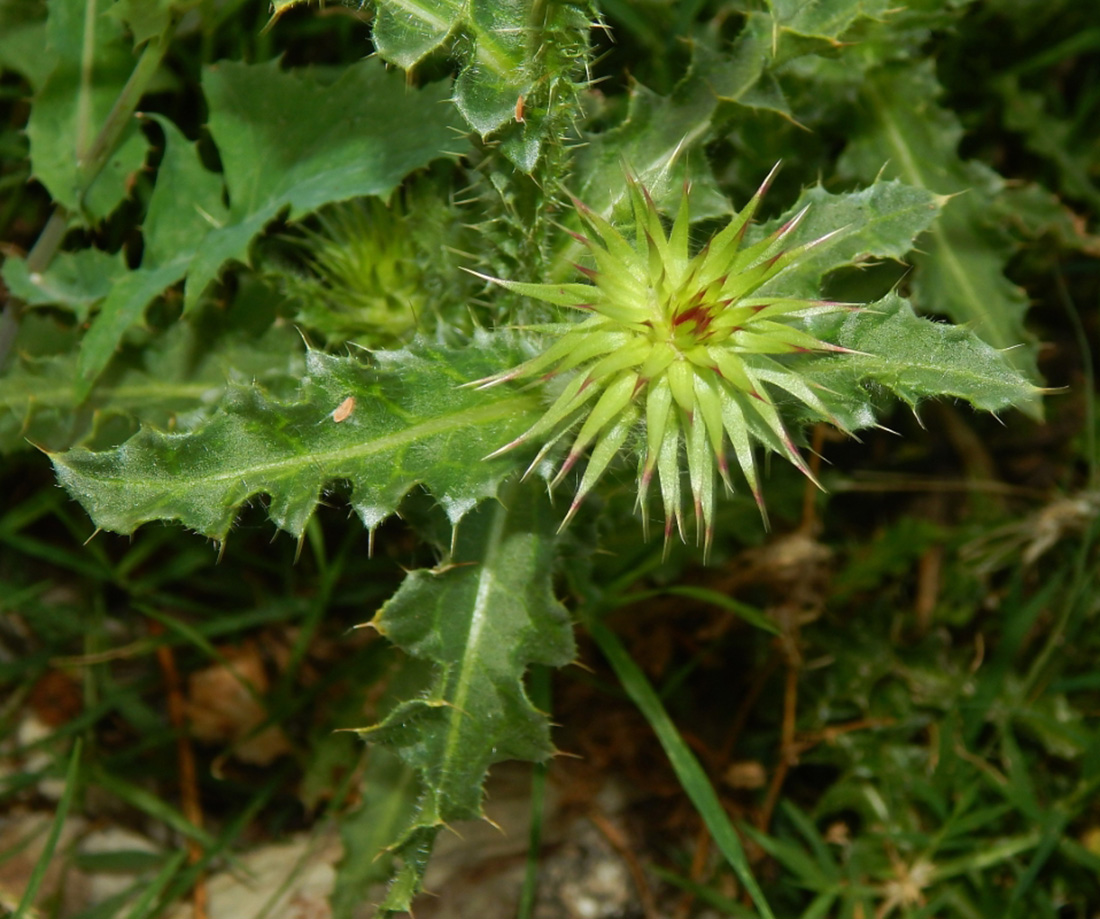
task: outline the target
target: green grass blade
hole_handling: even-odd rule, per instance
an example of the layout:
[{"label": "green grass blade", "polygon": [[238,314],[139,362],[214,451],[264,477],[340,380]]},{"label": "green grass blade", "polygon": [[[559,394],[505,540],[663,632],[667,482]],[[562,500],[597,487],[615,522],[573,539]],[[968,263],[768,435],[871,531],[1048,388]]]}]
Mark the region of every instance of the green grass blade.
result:
[{"label": "green grass blade", "polygon": [[656,734],[672,765],[682,786],[699,813],[719,848],[752,898],[764,919],[775,919],[759,886],[752,875],[740,840],[703,769],[676,729],[651,684],[614,634],[601,623],[593,619],[587,622],[590,633],[615,672],[626,692],[645,717]]},{"label": "green grass blade", "polygon": [[187,850],[180,850],[165,862],[155,878],[146,885],[141,895],[126,915],[126,919],[145,919],[154,913],[161,894],[187,860],[188,854]]},{"label": "green grass blade", "polygon": [[748,624],[774,635],[780,635],[779,627],[758,607],[737,600],[721,592],[707,588],[693,585],[675,585],[664,588],[626,595],[622,598],[623,602],[632,602],[657,596],[678,596],[715,606],[740,618]]},{"label": "green grass blade", "polygon": [[217,844],[216,838],[203,829],[192,824],[180,811],[150,792],[107,772],[103,769],[95,768],[91,780],[102,789],[153,820],[174,830],[186,838],[196,840],[206,849],[214,848]]},{"label": "green grass blade", "polygon": [[32,913],[34,901],[51,862],[75,794],[79,772],[82,742],[79,737],[74,743],[66,774],[65,790],[58,804],[57,811],[51,829],[41,856],[34,865],[22,897],[11,919],[23,919]]},{"label": "green grass blade", "polygon": [[654,865],[650,869],[658,878],[680,889],[690,893],[699,900],[718,911],[720,915],[741,919],[755,919],[755,914],[753,910],[711,888],[658,865]]}]

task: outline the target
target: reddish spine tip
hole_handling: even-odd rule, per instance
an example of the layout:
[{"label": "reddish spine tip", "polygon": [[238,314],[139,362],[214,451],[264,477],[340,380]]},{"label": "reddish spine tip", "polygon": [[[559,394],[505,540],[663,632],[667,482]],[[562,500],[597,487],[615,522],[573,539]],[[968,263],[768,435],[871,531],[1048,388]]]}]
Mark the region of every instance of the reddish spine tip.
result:
[{"label": "reddish spine tip", "polygon": [[783,439],[784,444],[788,451],[790,460],[803,474],[812,479],[814,478],[811,471],[795,445],[788,434],[784,432]]},{"label": "reddish spine tip", "polygon": [[758,199],[763,197],[769,190],[780,168],[781,163],[778,161],[765,178],[759,188],[755,196]]},{"label": "reddish spine tip", "polygon": [[560,534],[569,524],[575,515],[583,500],[583,496],[577,495],[571,504],[558,529]]},{"label": "reddish spine tip", "polygon": [[498,457],[520,445],[526,441],[528,435],[524,434],[502,447],[483,457],[483,460],[489,460]]},{"label": "reddish spine tip", "polygon": [[579,452],[571,452],[565,459],[552,481],[555,485],[563,479],[571,470],[581,455]]}]

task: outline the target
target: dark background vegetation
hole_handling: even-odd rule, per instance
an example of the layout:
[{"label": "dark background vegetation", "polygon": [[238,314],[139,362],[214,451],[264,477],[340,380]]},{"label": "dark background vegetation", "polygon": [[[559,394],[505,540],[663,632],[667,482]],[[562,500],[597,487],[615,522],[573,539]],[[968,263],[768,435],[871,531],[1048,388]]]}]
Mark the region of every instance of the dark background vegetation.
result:
[{"label": "dark background vegetation", "polygon": [[[747,502],[723,505],[716,564],[703,568],[693,547],[677,547],[664,565],[660,548],[615,525],[603,533],[603,577],[645,596],[608,616],[744,830],[753,867],[778,915],[1093,917],[1100,908],[1100,688],[1096,536],[1099,507],[1093,355],[1100,299],[1097,226],[1100,180],[1100,24],[1092,3],[1003,1],[950,5],[919,44],[963,129],[958,154],[999,171],[1009,187],[988,217],[1018,240],[1006,274],[1026,291],[1040,370],[1051,392],[1042,423],[1015,411],[994,419],[946,401],[895,414],[856,443],[815,432],[827,494],[806,493],[799,475],[775,463],[767,485],[775,529],[765,535]],[[222,551],[175,527],[149,524],[132,539],[94,532],[84,512],[56,485],[46,456],[15,443],[0,466],[0,911],[13,908],[45,845],[49,825],[74,740],[83,741],[81,783],[69,817],[83,822],[52,853],[71,875],[43,887],[42,915],[163,916],[204,875],[272,842],[344,834],[333,903],[338,916],[355,915],[385,873],[372,858],[369,815],[394,791],[383,762],[368,763],[358,737],[333,730],[366,725],[412,678],[396,653],[371,632],[354,630],[396,589],[405,571],[434,561],[401,520],[384,525],[368,558],[366,534],[333,494],[298,545],[274,532],[261,506],[247,508]],[[532,857],[559,890],[554,854],[582,852],[568,869],[578,879],[608,858],[637,871],[600,915],[750,915],[730,872],[714,854],[648,725],[583,635],[578,667],[532,676],[532,691],[553,711],[561,757],[549,767],[551,844]],[[143,111],[166,113],[192,138],[203,136],[200,67],[219,58],[338,68],[371,52],[369,10],[337,6],[294,8],[269,30],[265,3],[205,4],[192,32],[179,34],[166,59],[164,85],[143,99]],[[604,28],[596,29],[597,119],[617,120],[634,80],[661,94],[672,93],[691,62],[690,38],[704,27],[731,40],[740,28],[737,4],[603,1]],[[782,203],[841,155],[849,97],[820,100],[840,112],[813,130],[765,111],[708,148],[716,173],[735,198],[783,152],[797,149],[775,193]],[[23,127],[28,113],[27,83],[10,70],[0,77],[0,235],[6,255],[29,251],[50,213],[50,197],[30,177]],[[193,793],[205,820],[195,859],[171,860],[183,843],[179,734],[185,722],[195,736]],[[782,627],[774,639],[693,595],[661,593],[673,584],[716,591],[767,611]],[[152,845],[124,844],[110,863],[76,844],[82,832],[121,827]],[[123,880],[126,894],[92,903],[71,892],[72,876],[106,871]],[[124,247],[140,208],[131,203],[93,232],[102,249]],[[622,521],[632,500],[625,477],[603,506],[607,521]],[[479,879],[524,856],[468,853]],[[456,915],[462,891],[424,906],[424,912]],[[149,319],[169,323],[179,308],[168,298]],[[248,671],[254,689],[242,692],[229,664]],[[561,577],[562,598],[577,603],[569,569]],[[228,278],[226,300],[247,289],[247,279]],[[874,283],[910,283],[903,268]]]}]

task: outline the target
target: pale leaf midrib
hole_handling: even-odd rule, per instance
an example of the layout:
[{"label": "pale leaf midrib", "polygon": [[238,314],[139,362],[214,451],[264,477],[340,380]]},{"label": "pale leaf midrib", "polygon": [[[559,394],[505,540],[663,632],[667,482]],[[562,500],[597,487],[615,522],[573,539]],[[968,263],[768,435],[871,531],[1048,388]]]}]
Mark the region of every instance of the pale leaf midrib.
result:
[{"label": "pale leaf midrib", "polygon": [[480,405],[431,419],[398,432],[380,437],[349,447],[323,452],[313,451],[272,462],[238,466],[231,470],[202,475],[174,475],[170,478],[161,477],[144,479],[125,474],[113,475],[105,471],[97,471],[94,477],[98,483],[115,482],[138,488],[162,489],[167,482],[177,487],[173,490],[205,490],[229,481],[238,482],[248,477],[278,474],[283,477],[293,474],[302,468],[311,468],[315,474],[323,471],[326,466],[335,467],[348,460],[364,460],[447,431],[487,424],[538,406],[537,397],[529,395],[520,395],[504,399],[490,406]]},{"label": "pale leaf midrib", "polygon": [[494,589],[497,585],[496,564],[508,511],[502,502],[493,507],[493,519],[485,553],[478,570],[477,588],[470,619],[470,624],[461,660],[450,712],[450,722],[443,755],[444,772],[449,772],[445,764],[452,762],[459,752],[461,729],[463,719],[468,716],[467,705],[476,669],[475,651],[480,645],[483,629],[489,614],[489,606]]},{"label": "pale leaf midrib", "polygon": [[[949,244],[944,228],[944,224],[941,220],[935,222],[929,231],[936,243],[936,257],[954,284],[961,300],[967,304],[968,313],[986,334],[994,334],[1000,337],[998,325],[973,286],[971,279]],[[897,155],[904,175],[910,183],[924,188],[928,187],[925,178],[889,108],[874,85],[868,82],[866,90],[873,102],[890,144]],[[1009,343],[996,341],[1001,347]]]}]

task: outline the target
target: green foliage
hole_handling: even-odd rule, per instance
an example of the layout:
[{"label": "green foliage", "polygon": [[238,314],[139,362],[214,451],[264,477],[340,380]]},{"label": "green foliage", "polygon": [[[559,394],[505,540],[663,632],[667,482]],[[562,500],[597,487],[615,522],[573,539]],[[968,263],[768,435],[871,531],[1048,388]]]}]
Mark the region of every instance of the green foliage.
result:
[{"label": "green foliage", "polygon": [[224,330],[213,348],[207,340],[213,329],[179,324],[151,340],[140,338],[124,349],[85,397],[77,391],[79,353],[73,345],[73,337],[51,320],[27,316],[19,340],[22,348],[0,380],[0,452],[13,453],[32,444],[46,450],[61,450],[76,446],[111,447],[137,431],[136,417],[163,429],[192,427],[213,411],[231,383],[261,386],[280,394],[294,391],[305,363],[297,347],[299,339],[289,328],[272,328],[259,335],[241,328]]},{"label": "green foliage", "polygon": [[208,125],[222,161],[230,211],[224,220],[212,219],[213,229],[200,241],[190,265],[185,304],[191,309],[227,260],[247,260],[248,246],[268,223],[284,212],[293,220],[327,203],[367,195],[388,196],[404,176],[440,156],[462,154],[465,145],[456,133],[454,116],[443,102],[449,88],[443,83],[410,93],[399,73],[386,72],[378,62],[368,59],[348,68],[331,84],[282,71],[277,61],[251,66],[226,62],[204,71],[203,89],[212,113]]},{"label": "green foliage", "polygon": [[480,461],[490,446],[518,431],[537,404],[533,396],[503,392],[489,400],[459,386],[467,379],[499,364],[501,353],[512,353],[506,344],[485,338],[478,347],[455,352],[424,346],[401,352],[381,352],[368,362],[311,351],[306,354],[305,380],[301,392],[290,402],[273,399],[255,384],[231,387],[218,415],[186,434],[164,433],[149,428],[111,451],[73,450],[52,456],[59,479],[88,509],[98,527],[128,534],[149,520],[174,519],[208,537],[224,541],[243,502],[266,494],[269,515],[279,528],[300,538],[326,487],[345,480],[350,486],[349,500],[369,531],[397,511],[400,500],[416,485],[423,485],[440,501],[455,524],[482,499],[493,496],[512,464]]},{"label": "green foliage", "polygon": [[[460,153],[465,145],[453,130],[454,118],[441,103],[445,88],[429,88],[410,97],[400,77],[367,60],[347,70],[332,86],[281,72],[277,61],[253,66],[226,62],[204,74],[204,89],[211,112],[209,129],[224,167],[222,176],[207,170],[196,147],[168,119],[153,116],[165,137],[165,148],[142,226],[143,255],[138,269],[125,272],[117,257],[93,248],[66,254],[44,274],[31,271],[23,260],[13,259],[4,265],[4,280],[31,305],[66,306],[82,321],[95,306],[99,308],[83,340],[77,364],[74,406],[83,402],[129,330],[140,323],[150,303],[186,276],[184,307],[191,310],[228,261],[249,261],[249,246],[269,222],[282,215],[297,219],[325,204],[366,195],[388,196],[407,173],[442,155]],[[348,111],[372,128],[363,134],[346,132]],[[37,173],[50,168],[36,152],[32,127],[31,159]],[[65,149],[56,142],[41,142],[53,157]],[[64,119],[50,114],[50,130],[64,130]],[[79,203],[59,196],[58,203],[74,209]],[[288,121],[286,107],[300,114]],[[138,169],[143,153],[126,175]],[[133,125],[134,137],[144,137]]]},{"label": "green foliage", "polygon": [[446,824],[482,817],[482,786],[489,766],[504,759],[544,761],[554,753],[546,717],[531,705],[523,685],[524,672],[533,663],[559,667],[571,662],[575,653],[569,615],[553,594],[555,513],[538,489],[511,486],[503,491],[498,502],[484,507],[458,526],[451,550],[436,569],[412,571],[392,599],[386,603],[370,623],[373,628],[413,656],[435,662],[437,678],[421,697],[398,704],[380,724],[362,732],[364,739],[389,746],[422,777],[423,789],[413,822],[395,844],[394,852],[403,861],[382,910],[407,911],[419,887],[435,836]]},{"label": "green foliage", "polygon": [[[1035,388],[1024,382],[1002,354],[963,328],[917,317],[908,303],[893,294],[875,304],[873,311],[849,316],[837,331],[836,341],[853,352],[840,360],[805,368],[805,375],[828,391],[827,401],[833,393],[852,394],[854,385],[875,383],[915,408],[919,402],[933,394],[959,397],[984,410],[996,412],[1017,405],[1036,394]],[[851,406],[849,411],[864,412],[870,407],[843,396],[839,403]]]},{"label": "green foliage", "polygon": [[584,81],[590,21],[585,5],[544,0],[532,3],[509,0],[461,2],[443,0],[409,3],[398,0],[378,0],[372,38],[382,59],[410,71],[445,45],[452,45],[462,64],[454,86],[454,102],[469,126],[481,136],[499,142],[505,155],[522,171],[532,173],[546,144],[559,144],[576,115],[577,96]]},{"label": "green foliage", "polygon": [[[998,348],[1013,348],[1029,340],[1022,321],[1028,304],[1026,294],[1004,276],[1005,265],[1013,247],[1002,231],[989,222],[988,213],[1003,184],[999,176],[983,165],[962,162],[957,153],[962,128],[954,117],[935,103],[939,93],[930,60],[921,67],[887,68],[872,73],[862,87],[868,122],[857,127],[840,167],[864,181],[883,170],[942,195],[956,195],[946,208],[943,219],[932,229],[928,248],[916,259],[915,298],[929,311],[946,314],[959,323],[969,324]],[[1012,350],[1017,366],[1035,377],[1034,350]]]},{"label": "green foliage", "polygon": [[55,201],[86,223],[100,221],[113,211],[124,199],[128,182],[145,160],[148,145],[135,123],[130,123],[120,132],[110,156],[99,175],[89,180],[86,165],[97,135],[124,88],[132,68],[131,46],[122,23],[79,0],[53,0],[49,5],[45,32],[48,73],[36,90],[35,102],[27,125],[34,176],[46,187]]},{"label": "green foliage", "polygon": [[[373,642],[318,679],[315,702],[339,682],[341,724],[367,740],[366,782],[388,795],[345,807],[360,775],[347,773],[330,803],[343,817],[345,859],[332,900],[337,916],[352,916],[365,885],[389,882],[383,912],[411,910],[440,828],[481,818],[487,772],[502,759],[547,763],[556,751],[548,717],[527,696],[527,671],[574,660],[573,612],[651,727],[724,859],[712,883],[666,868],[666,878],[734,915],[747,909],[719,890],[730,867],[761,915],[1056,914],[1069,883],[1096,869],[1095,841],[1072,823],[1090,820],[1098,742],[1083,716],[1098,689],[1084,651],[1091,604],[1096,482],[1063,471],[1063,488],[1085,495],[1020,537],[1008,508],[990,499],[972,519],[980,578],[957,566],[916,639],[898,643],[902,587],[953,527],[877,508],[871,524],[846,495],[810,497],[758,454],[778,453],[812,481],[851,487],[859,463],[935,469],[952,450],[926,446],[943,429],[987,479],[993,466],[953,401],[1017,424],[1041,416],[1040,338],[1060,347],[1095,330],[1051,321],[1052,308],[1095,296],[1097,179],[1095,34],[1065,5],[877,2],[652,3],[485,0],[375,0],[366,12],[321,17],[303,0],[254,5],[0,0],[1,191],[19,189],[0,209],[7,303],[0,321],[0,452],[40,476],[51,465],[60,489],[23,490],[0,518],[0,544],[48,568],[35,578],[0,559],[0,593],[38,612],[48,654],[4,657],[13,676],[33,682],[80,637],[43,595],[58,570],[78,579],[99,624],[81,653],[96,661],[118,591],[198,660],[217,659],[214,636],[277,620],[297,630],[267,719],[288,726],[302,714],[296,675],[332,608],[357,623],[370,611]],[[689,714],[705,658],[749,660],[764,644],[711,629],[672,676],[630,658],[629,627],[617,635],[616,609],[642,600],[719,610],[779,639],[781,660],[810,698],[798,711],[762,695],[760,725],[737,754],[765,761],[773,734],[837,738],[780,751],[796,789],[755,804],[754,828],[733,820],[717,757],[690,751],[668,714]],[[203,861],[166,860],[131,916],[161,912],[235,839],[243,824],[203,832],[87,743],[80,773],[135,809],[203,843]],[[788,562],[765,554],[782,543],[714,486],[762,499],[765,478],[781,532],[801,499],[805,540],[823,512],[836,583],[813,586],[814,627],[769,594]],[[65,493],[103,530],[130,535],[151,521],[175,521],[222,546],[277,528],[291,535],[254,560],[276,587],[217,573],[189,579],[212,559],[165,528],[146,528],[120,557],[106,540],[60,549],[88,529]],[[305,808],[326,807],[326,785],[355,736],[298,745]],[[143,732],[159,717],[100,671],[87,680]],[[702,551],[668,546],[690,493]],[[648,486],[660,492],[667,545],[646,544]],[[909,424],[899,405],[929,428],[885,447],[875,428]],[[871,450],[829,443],[823,426],[867,434]],[[355,511],[332,550],[325,504]],[[989,632],[988,661],[971,673],[968,641]],[[1060,470],[1094,465],[1092,433]],[[1017,550],[1027,564],[1002,583],[997,564]],[[798,756],[831,778],[798,784]],[[833,470],[806,458],[809,427]],[[283,780],[277,775],[247,805],[261,810]],[[1058,97],[1042,80],[1058,73],[1075,89]],[[555,504],[545,492],[566,481],[575,498]],[[759,691],[725,676],[720,696]],[[1051,579],[1025,570],[1050,553]],[[1075,380],[1091,382],[1087,345]],[[54,520],[56,545],[35,535]],[[840,847],[828,821],[854,836]],[[874,543],[845,555],[844,539]]]}]

